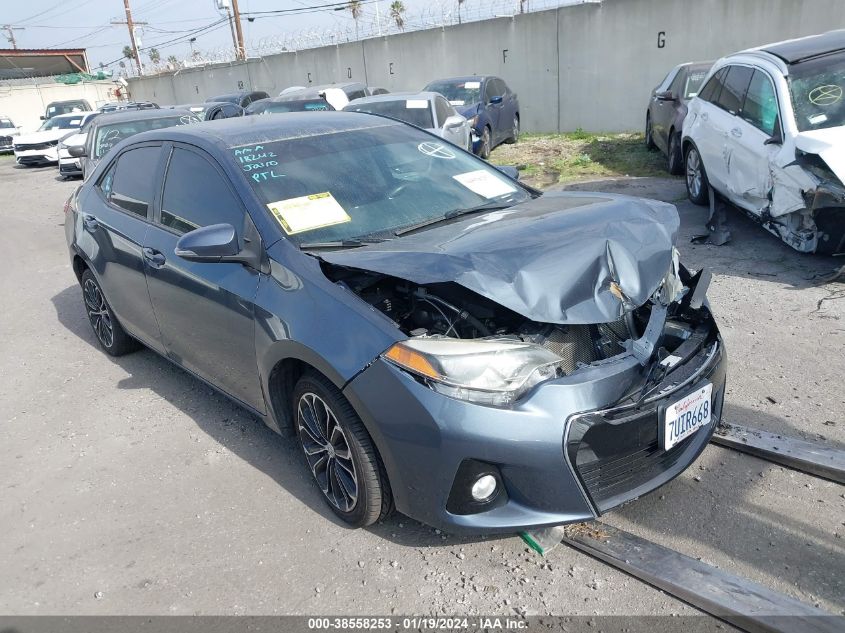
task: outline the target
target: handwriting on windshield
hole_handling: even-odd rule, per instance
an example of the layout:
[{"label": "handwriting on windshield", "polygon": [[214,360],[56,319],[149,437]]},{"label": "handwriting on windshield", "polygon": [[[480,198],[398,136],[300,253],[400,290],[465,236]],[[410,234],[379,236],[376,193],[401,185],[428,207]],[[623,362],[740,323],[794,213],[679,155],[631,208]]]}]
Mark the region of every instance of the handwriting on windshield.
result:
[{"label": "handwriting on windshield", "polygon": [[234,149],[234,155],[238,161],[243,171],[248,173],[255,182],[261,182],[276,178],[280,178],[284,175],[276,172],[274,168],[278,167],[277,156],[274,152],[265,149],[263,145],[243,147]]}]

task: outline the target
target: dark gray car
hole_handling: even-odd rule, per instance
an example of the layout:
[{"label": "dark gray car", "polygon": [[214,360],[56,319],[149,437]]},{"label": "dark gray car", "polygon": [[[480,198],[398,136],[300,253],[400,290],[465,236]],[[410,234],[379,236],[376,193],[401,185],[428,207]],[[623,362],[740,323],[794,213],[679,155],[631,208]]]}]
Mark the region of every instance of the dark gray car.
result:
[{"label": "dark gray car", "polygon": [[227,120],[142,133],[118,144],[67,204],[66,232],[72,263],[95,336],[106,353],[118,355],[146,345],[238,402],[278,432],[297,434],[309,470],[334,513],[353,526],[369,525],[395,508],[421,522],[455,531],[492,533],[587,520],[659,487],[687,468],[705,447],[720,417],[725,390],[726,354],[705,297],[709,275],[685,270],[673,245],[680,223],[674,206],[660,202],[603,194],[554,192],[541,195],[479,159],[426,132],[397,121],[367,114],[314,112]]},{"label": "dark gray car", "polygon": [[646,116],[645,136],[646,144],[649,149],[659,148],[667,157],[667,168],[672,175],[680,175],[683,171],[683,159],[681,147],[681,138],[684,119],[687,113],[687,104],[698,92],[713,62],[689,62],[674,67],[651,93]]}]

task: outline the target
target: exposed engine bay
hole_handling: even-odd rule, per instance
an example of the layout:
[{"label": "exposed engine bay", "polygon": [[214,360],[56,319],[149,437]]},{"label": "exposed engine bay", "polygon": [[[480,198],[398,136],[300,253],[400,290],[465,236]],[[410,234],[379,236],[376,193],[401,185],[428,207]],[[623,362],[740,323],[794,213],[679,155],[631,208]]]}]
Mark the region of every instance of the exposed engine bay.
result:
[{"label": "exposed engine bay", "polygon": [[[654,301],[668,294],[664,291],[665,283],[656,291],[654,299],[613,322],[589,324],[552,324],[535,322],[455,283],[451,282],[421,285],[387,275],[323,263],[323,271],[331,279],[391,319],[404,334],[410,337],[448,337],[462,339],[506,339],[531,343],[546,348],[561,358],[558,375],[568,375],[585,366],[631,351],[635,341],[643,337],[649,325]],[[666,357],[690,336],[696,323],[703,317],[682,302],[674,302],[667,314],[658,338],[660,360]],[[675,285],[672,295],[678,296],[689,291],[684,286],[691,276],[684,268],[679,274],[685,281],[672,277]],[[665,313],[667,306],[660,306]]]}]

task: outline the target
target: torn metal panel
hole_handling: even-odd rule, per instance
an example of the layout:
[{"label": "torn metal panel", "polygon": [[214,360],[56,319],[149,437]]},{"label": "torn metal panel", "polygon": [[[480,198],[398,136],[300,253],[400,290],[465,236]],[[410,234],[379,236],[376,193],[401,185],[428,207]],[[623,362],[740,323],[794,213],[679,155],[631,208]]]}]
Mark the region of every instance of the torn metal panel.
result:
[{"label": "torn metal panel", "polygon": [[470,217],[404,237],[352,250],[324,252],[319,257],[331,264],[386,274],[420,284],[454,282],[533,321],[556,324],[603,323],[618,320],[628,311],[644,304],[661,284],[673,260],[673,247],[679,227],[679,217],[674,205],[624,196],[566,192],[551,192],[508,209]]}]

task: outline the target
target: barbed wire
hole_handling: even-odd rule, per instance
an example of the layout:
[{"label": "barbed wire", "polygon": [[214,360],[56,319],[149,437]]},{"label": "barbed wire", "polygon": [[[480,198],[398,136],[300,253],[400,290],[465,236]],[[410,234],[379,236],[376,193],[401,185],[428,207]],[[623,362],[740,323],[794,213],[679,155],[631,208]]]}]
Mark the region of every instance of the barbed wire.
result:
[{"label": "barbed wire", "polygon": [[[366,5],[365,10],[356,21],[347,10],[337,17],[335,26],[283,32],[245,43],[248,57],[259,57],[335,45],[398,34],[504,17],[511,17],[524,13],[531,13],[579,4],[601,3],[601,0],[488,0],[482,3],[469,0],[460,3],[456,0],[432,0],[427,6],[412,13],[406,12],[401,13],[401,27],[389,10],[389,2]],[[144,64],[145,75],[235,61],[235,52],[233,46],[223,46],[209,50],[196,50],[182,58],[172,55],[158,61]],[[126,63],[117,74],[127,76],[134,75],[133,64]]]}]

